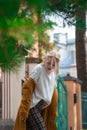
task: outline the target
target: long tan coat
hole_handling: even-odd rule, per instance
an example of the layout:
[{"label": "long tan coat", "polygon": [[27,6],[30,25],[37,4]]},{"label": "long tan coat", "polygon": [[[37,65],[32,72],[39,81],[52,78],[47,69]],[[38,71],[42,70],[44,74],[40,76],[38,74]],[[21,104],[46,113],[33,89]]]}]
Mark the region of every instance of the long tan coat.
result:
[{"label": "long tan coat", "polygon": [[[25,118],[23,117],[27,118],[28,116],[29,111],[30,109],[30,105],[32,97],[32,96],[35,86],[34,82],[32,78],[30,78],[23,84],[22,95],[23,93],[22,98],[19,109],[18,110],[17,116],[15,122],[13,130],[26,130],[26,122],[22,121],[22,118]],[[51,106],[49,106],[43,110],[41,114],[43,118],[47,128],[47,130],[56,130],[56,124],[57,110],[58,96],[56,88],[55,87],[54,92],[51,104],[49,105]]]}]

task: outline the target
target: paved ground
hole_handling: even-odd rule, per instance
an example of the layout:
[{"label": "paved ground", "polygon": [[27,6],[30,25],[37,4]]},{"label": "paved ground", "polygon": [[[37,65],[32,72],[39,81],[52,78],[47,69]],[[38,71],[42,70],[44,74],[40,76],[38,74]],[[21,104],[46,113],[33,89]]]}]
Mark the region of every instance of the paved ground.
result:
[{"label": "paved ground", "polygon": [[11,120],[0,120],[0,130],[13,130],[13,128],[14,122]]}]

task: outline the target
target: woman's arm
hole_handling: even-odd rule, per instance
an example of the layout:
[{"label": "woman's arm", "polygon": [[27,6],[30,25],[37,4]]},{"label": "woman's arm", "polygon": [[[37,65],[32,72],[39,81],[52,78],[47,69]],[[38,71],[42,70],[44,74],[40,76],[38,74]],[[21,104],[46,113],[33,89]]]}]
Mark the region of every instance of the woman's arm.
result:
[{"label": "woman's arm", "polygon": [[30,104],[31,102],[32,96],[35,86],[34,80],[31,78],[27,79],[23,84],[22,93],[22,97],[19,109],[19,116],[20,114],[22,121],[24,119],[25,120],[28,116],[30,108]]}]

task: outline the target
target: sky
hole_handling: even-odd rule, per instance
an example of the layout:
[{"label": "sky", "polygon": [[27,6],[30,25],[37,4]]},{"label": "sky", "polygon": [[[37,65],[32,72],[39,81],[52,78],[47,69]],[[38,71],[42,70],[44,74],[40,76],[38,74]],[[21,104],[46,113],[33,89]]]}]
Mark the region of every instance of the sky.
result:
[{"label": "sky", "polygon": [[[67,33],[67,36],[68,40],[71,39],[75,39],[75,26],[70,26],[66,25],[66,27],[63,27],[63,19],[62,18],[55,15],[56,16],[48,16],[49,19],[57,24],[57,26],[54,26],[54,27],[49,34],[51,37],[50,36],[50,41],[53,42],[54,40],[53,35],[54,37],[54,33],[60,33],[64,34]],[[86,31],[86,39],[87,37],[87,29]],[[87,24],[87,19],[86,22]]]},{"label": "sky", "polygon": [[[57,16],[56,18],[56,16],[52,16],[51,18],[50,16],[50,20],[53,20],[51,21],[56,22],[57,26],[56,25],[52,31],[53,35],[55,33],[67,33],[68,35],[68,39],[74,39],[75,37],[75,26],[69,26],[67,25],[66,27],[62,27],[63,23],[63,19],[62,18]],[[87,30],[86,32],[86,37],[87,35]]]},{"label": "sky", "polygon": [[55,27],[53,28],[51,34],[52,38],[51,36],[51,41],[53,41],[53,34],[56,33],[63,33],[63,34],[67,33],[68,39],[75,39],[75,27],[73,26],[68,26],[68,25],[65,27],[63,27],[63,19],[62,18],[57,16],[58,17],[54,16],[51,16],[50,19],[51,20],[54,22],[56,22],[57,26],[53,26]]}]

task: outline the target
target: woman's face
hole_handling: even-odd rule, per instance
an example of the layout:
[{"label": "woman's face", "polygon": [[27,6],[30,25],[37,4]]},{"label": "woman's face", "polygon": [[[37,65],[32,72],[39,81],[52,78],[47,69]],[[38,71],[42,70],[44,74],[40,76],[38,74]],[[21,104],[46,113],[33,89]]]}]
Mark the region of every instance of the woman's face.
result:
[{"label": "woman's face", "polygon": [[45,64],[45,68],[48,73],[50,73],[54,70],[55,66],[55,61],[52,61],[54,60],[50,57],[46,59]]}]

